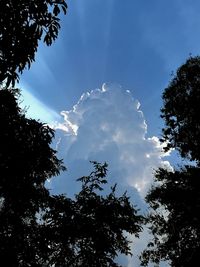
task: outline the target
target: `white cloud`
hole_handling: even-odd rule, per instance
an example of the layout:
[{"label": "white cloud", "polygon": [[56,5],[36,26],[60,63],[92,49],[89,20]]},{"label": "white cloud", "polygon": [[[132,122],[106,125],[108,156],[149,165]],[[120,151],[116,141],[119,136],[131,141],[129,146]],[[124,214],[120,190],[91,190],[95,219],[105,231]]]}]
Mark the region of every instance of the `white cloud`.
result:
[{"label": "white cloud", "polygon": [[69,175],[72,176],[76,167],[76,174],[78,166],[80,171],[80,175],[82,175],[81,165],[75,166],[75,161],[83,164],[90,160],[107,161],[109,165],[109,173],[112,178],[115,175],[120,174],[116,178],[119,184],[126,184],[136,188],[142,196],[145,194],[152,180],[152,171],[159,166],[169,166],[169,163],[162,159],[165,155],[161,145],[157,137],[147,138],[147,125],[143,113],[140,108],[140,103],[132,97],[130,91],[124,90],[121,86],[113,84],[110,85],[104,84],[101,89],[96,89],[82,95],[77,104],[69,111],[62,111],[63,123],[57,123],[54,127],[58,130],[58,134],[61,139],[59,150],[66,163],[69,170]]},{"label": "white cloud", "polygon": [[142,210],[145,206],[143,198],[149,188],[153,178],[153,171],[160,166],[171,167],[168,162],[163,160],[164,154],[162,146],[157,137],[147,138],[147,125],[143,113],[140,108],[140,103],[132,97],[131,92],[118,85],[108,85],[104,84],[102,88],[93,90],[82,95],[80,99],[74,107],[68,111],[62,111],[63,122],[55,124],[57,132],[57,138],[59,141],[58,148],[60,155],[64,160],[67,167],[68,171],[58,178],[54,179],[51,185],[52,189],[60,193],[67,192],[74,193],[77,189],[77,184],[74,180],[83,175],[88,175],[90,166],[89,161],[92,160],[102,162],[106,161],[109,165],[109,173],[108,177],[112,184],[117,181],[120,192],[128,188],[128,193]]}]

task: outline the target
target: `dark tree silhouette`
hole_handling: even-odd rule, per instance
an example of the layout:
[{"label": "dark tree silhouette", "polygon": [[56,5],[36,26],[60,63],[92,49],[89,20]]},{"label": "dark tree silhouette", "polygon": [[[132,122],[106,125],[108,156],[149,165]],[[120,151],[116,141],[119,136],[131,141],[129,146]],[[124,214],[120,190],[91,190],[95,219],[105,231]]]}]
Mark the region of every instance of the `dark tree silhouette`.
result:
[{"label": "dark tree silhouette", "polygon": [[43,38],[44,42],[49,46],[57,38],[59,29],[60,27],[58,15],[62,10],[66,15],[67,5],[65,0],[13,0],[1,0],[0,3],[0,85],[5,79],[7,83],[7,87],[11,82],[13,87],[15,82],[18,78],[18,73],[22,73],[26,65],[29,69],[35,58],[35,53],[38,47],[38,41]]},{"label": "dark tree silhouette", "polygon": [[126,255],[130,254],[130,242],[126,236],[128,233],[138,237],[141,227],[143,217],[137,214],[137,210],[132,206],[126,193],[121,196],[116,196],[116,186],[112,187],[110,194],[104,196],[99,192],[103,190],[102,185],[107,183],[106,176],[107,168],[107,164],[100,164],[94,161],[94,170],[89,176],[85,176],[79,179],[82,183],[81,191],[76,195],[74,200],[69,199],[64,196],[53,196],[48,210],[43,217],[44,225],[49,224],[48,228],[44,227],[44,237],[48,236],[51,241],[48,245],[49,249],[49,256],[46,258],[51,259],[51,264],[55,264],[55,266],[71,266],[75,267],[82,266],[95,267],[99,266],[104,267],[119,266],[115,260],[116,256],[121,253]]},{"label": "dark tree silhouette", "polygon": [[46,179],[58,174],[64,168],[61,161],[57,159],[55,152],[50,146],[51,141],[54,135],[53,131],[47,126],[35,120],[26,118],[24,113],[19,107],[17,101],[19,91],[6,89],[7,90],[0,90],[0,119],[1,123],[0,138],[0,256],[1,262],[5,262],[7,266],[39,266],[38,257],[38,242],[40,242],[38,229],[37,214],[47,205],[49,193],[45,186]]},{"label": "dark tree silhouette", "polygon": [[166,125],[163,131],[163,141],[167,141],[168,143],[167,149],[173,148],[177,149],[180,153],[182,157],[187,157],[192,160],[200,161],[200,114],[199,110],[200,96],[200,57],[198,56],[196,57],[190,57],[177,71],[177,73],[163,93],[164,106],[161,110],[162,114],[161,116],[164,120]]},{"label": "dark tree silhouette", "polygon": [[147,266],[148,262],[151,261],[158,264],[162,260],[169,260],[171,267],[187,267],[196,266],[196,263],[199,261],[200,247],[200,182],[199,178],[200,174],[200,168],[192,166],[185,166],[184,168],[171,172],[160,168],[156,173],[155,177],[158,184],[152,188],[146,198],[147,201],[154,212],[150,213],[146,221],[150,224],[150,229],[153,235],[153,240],[148,244],[148,248],[142,253],[142,260],[143,266]]},{"label": "dark tree silhouette", "polygon": [[196,161],[196,164],[177,169],[173,172],[162,168],[156,171],[155,176],[155,184],[148,193],[146,199],[152,209],[146,220],[153,236],[152,241],[148,244],[141,257],[143,266],[147,266],[149,261],[159,264],[160,260],[169,260],[172,267],[185,267],[196,266],[196,262],[199,262],[198,256],[200,252],[200,184],[199,178],[200,174],[199,164],[200,162],[200,117],[199,113],[200,93],[200,57],[190,57],[178,70],[176,75],[165,90],[163,95],[164,105],[161,116],[165,121],[166,126],[163,130],[163,137],[162,141],[168,142],[166,150],[173,148],[177,149],[183,158],[187,158],[192,161]]}]

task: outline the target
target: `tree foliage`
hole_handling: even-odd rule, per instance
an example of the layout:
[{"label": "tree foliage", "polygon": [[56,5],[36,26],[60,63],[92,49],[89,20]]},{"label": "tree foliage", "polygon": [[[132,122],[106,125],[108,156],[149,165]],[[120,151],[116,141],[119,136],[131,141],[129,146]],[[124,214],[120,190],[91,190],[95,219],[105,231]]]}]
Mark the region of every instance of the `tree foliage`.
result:
[{"label": "tree foliage", "polygon": [[164,169],[159,169],[156,173],[155,177],[158,184],[153,187],[152,188],[146,198],[146,199],[153,211],[153,212],[149,214],[147,221],[150,225],[150,229],[153,235],[153,240],[149,242],[148,247],[142,254],[142,260],[143,266],[146,266],[149,261],[159,264],[160,260],[167,260],[170,262],[170,266],[175,267],[185,267],[196,266],[196,262],[199,262],[200,246],[200,182],[199,178],[200,174],[200,168],[192,166],[185,166],[184,168],[171,172]]},{"label": "tree foliage", "polygon": [[166,150],[173,148],[177,149],[183,158],[188,158],[192,161],[196,161],[196,164],[189,166],[187,165],[178,169],[173,172],[162,168],[156,171],[155,176],[155,184],[147,194],[146,199],[152,210],[145,220],[153,235],[153,239],[149,243],[141,256],[142,265],[145,266],[151,261],[158,264],[163,260],[168,260],[172,267],[185,267],[196,266],[196,262],[199,262],[198,256],[200,252],[200,182],[199,178],[200,172],[199,164],[200,162],[200,118],[198,107],[200,102],[200,57],[190,57],[177,71],[177,73],[163,93],[164,106],[161,111],[161,116],[165,121],[166,126],[163,130],[163,137],[162,141],[166,141],[168,144]]},{"label": "tree foliage", "polygon": [[103,190],[103,184],[107,183],[106,178],[107,164],[100,164],[93,161],[94,169],[89,176],[83,177],[77,180],[82,182],[82,187],[80,192],[76,195],[74,200],[61,196],[53,196],[53,200],[50,204],[50,209],[43,215],[44,224],[48,223],[49,227],[45,228],[45,232],[44,236],[50,236],[51,241],[49,245],[50,249],[48,259],[51,259],[51,264],[55,264],[55,266],[86,266],[95,267],[99,266],[104,267],[119,266],[115,260],[116,256],[121,253],[126,255],[131,254],[129,241],[125,234],[132,234],[138,237],[138,234],[141,230],[142,216],[137,215],[137,210],[132,206],[126,193],[121,196],[116,196],[116,186],[112,187],[111,191],[108,195],[104,196],[99,193]]},{"label": "tree foliage", "polygon": [[200,96],[200,57],[199,56],[195,57],[191,57],[178,69],[176,74],[172,80],[169,85],[165,90],[163,94],[163,98],[164,104],[161,110],[162,113],[161,116],[164,120],[166,125],[163,131],[163,141],[167,141],[168,143],[167,149],[173,148],[177,149],[180,153],[182,157],[187,157],[192,160],[200,161],[200,143],[199,139],[200,133],[200,114],[199,110]]},{"label": "tree foliage", "polygon": [[22,73],[27,65],[28,69],[35,58],[35,53],[38,47],[38,41],[42,39],[49,46],[57,38],[59,29],[60,27],[58,15],[62,10],[66,15],[67,5],[65,0],[17,0],[1,0],[0,3],[0,83],[6,80],[8,86],[11,82],[14,87],[15,80],[18,80],[18,73]]},{"label": "tree foliage", "polygon": [[64,168],[61,161],[57,159],[55,151],[49,146],[54,135],[53,131],[47,126],[37,121],[26,118],[24,113],[19,107],[17,102],[18,90],[10,90],[0,90],[0,119],[1,123],[0,138],[0,231],[0,258],[2,262],[6,262],[8,266],[37,266],[38,235],[37,218],[37,213],[46,206],[50,192],[45,187],[45,183],[47,179],[58,174]]}]

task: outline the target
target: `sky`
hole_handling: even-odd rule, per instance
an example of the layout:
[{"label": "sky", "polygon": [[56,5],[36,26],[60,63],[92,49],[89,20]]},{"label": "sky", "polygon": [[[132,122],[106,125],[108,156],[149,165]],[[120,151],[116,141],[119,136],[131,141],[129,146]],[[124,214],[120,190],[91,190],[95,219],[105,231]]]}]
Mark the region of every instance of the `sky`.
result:
[{"label": "sky", "polygon": [[[109,165],[109,185],[117,182],[119,193],[127,189],[133,202],[137,204],[141,211],[145,211],[144,197],[153,180],[153,171],[160,166],[171,168],[178,157],[172,153],[168,155],[164,154],[162,146],[159,141],[163,122],[160,117],[160,109],[162,105],[162,93],[178,67],[186,61],[190,54],[195,56],[200,54],[200,3],[196,0],[123,0],[68,0],[68,14],[61,17],[61,29],[58,39],[50,48],[40,44],[36,59],[30,70],[24,72],[19,86],[22,90],[23,105],[28,108],[27,115],[50,124],[56,130],[56,137],[52,145],[58,150],[59,157],[63,158],[68,170],[50,182],[47,186],[55,193],[66,193],[72,196],[79,188],[76,178],[88,174],[91,170],[90,160],[107,161]],[[142,238],[134,243],[133,253],[137,254],[147,239],[146,232]],[[139,266],[139,261],[135,257],[131,259],[122,259],[126,266]]]}]

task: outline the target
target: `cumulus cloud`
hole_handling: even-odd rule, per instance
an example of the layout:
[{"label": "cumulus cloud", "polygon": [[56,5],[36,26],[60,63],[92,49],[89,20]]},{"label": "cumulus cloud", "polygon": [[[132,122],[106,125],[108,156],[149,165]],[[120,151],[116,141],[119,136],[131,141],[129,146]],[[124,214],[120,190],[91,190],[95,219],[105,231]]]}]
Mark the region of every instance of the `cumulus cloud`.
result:
[{"label": "cumulus cloud", "polygon": [[[102,162],[106,161],[109,165],[109,176],[120,184],[125,184],[134,188],[143,196],[147,191],[152,180],[152,176],[153,170],[160,166],[169,166],[168,162],[163,160],[164,154],[162,146],[156,136],[147,139],[147,125],[143,113],[140,108],[140,104],[137,100],[133,98],[130,91],[124,90],[121,86],[113,84],[103,84],[102,88],[93,90],[83,94],[77,103],[70,111],[62,111],[63,121],[54,125],[54,127],[57,131],[57,139],[59,139],[58,149],[68,168],[68,175],[73,176],[74,172],[76,173],[80,171],[80,175],[83,175],[82,169],[85,163],[88,167],[88,161],[93,160]],[[67,184],[71,182],[70,179],[66,179],[66,191],[67,189]]]},{"label": "cumulus cloud", "polygon": [[[69,194],[78,191],[78,184],[74,181],[81,176],[86,175],[91,171],[89,161],[93,160],[101,162],[107,161],[109,167],[109,171],[108,178],[111,184],[118,183],[118,189],[122,191],[127,190],[132,199],[139,207],[142,211],[146,207],[143,198],[152,183],[154,170],[161,166],[171,167],[169,163],[163,159],[165,155],[162,146],[156,136],[147,139],[147,125],[145,121],[144,115],[140,108],[140,104],[138,100],[134,99],[130,91],[123,89],[121,86],[113,84],[103,84],[102,88],[93,90],[83,94],[77,103],[71,110],[60,112],[64,119],[59,123],[55,123],[54,128],[56,129],[57,143],[57,148],[59,152],[59,156],[63,158],[68,169],[69,170],[51,183],[52,190],[61,193],[67,192]],[[141,239],[138,244],[139,249],[141,246]]]}]

